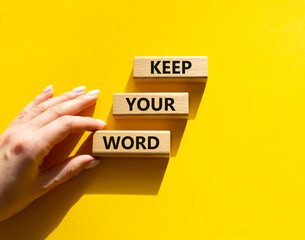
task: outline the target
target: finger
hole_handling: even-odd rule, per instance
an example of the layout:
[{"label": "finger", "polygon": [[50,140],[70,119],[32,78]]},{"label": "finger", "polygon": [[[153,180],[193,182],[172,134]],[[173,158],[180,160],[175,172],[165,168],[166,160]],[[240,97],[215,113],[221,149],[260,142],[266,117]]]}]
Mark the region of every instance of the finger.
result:
[{"label": "finger", "polygon": [[50,149],[56,144],[60,142],[70,134],[70,133],[80,131],[86,131],[100,130],[106,128],[106,123],[101,120],[88,117],[74,116],[70,116],[66,115],[66,116],[61,117],[41,128],[36,132],[37,136],[41,139],[41,149]]},{"label": "finger", "polygon": [[44,112],[48,109],[56,105],[67,101],[75,98],[81,95],[82,94],[84,94],[85,86],[81,86],[76,88],[71,91],[65,93],[59,96],[51,98],[37,105],[33,108],[22,118],[22,122],[26,122],[29,121],[34,118],[40,114]]},{"label": "finger", "polygon": [[29,111],[39,104],[51,98],[53,98],[52,97],[54,93],[53,87],[54,86],[50,85],[43,90],[43,92],[36,96],[33,101],[28,104],[19,114],[11,123],[8,128],[9,128],[16,125]]},{"label": "finger", "polygon": [[97,166],[100,162],[99,160],[95,160],[91,155],[77,155],[79,156],[74,156],[67,159],[66,161],[59,164],[46,171],[41,173],[38,178],[38,195],[43,195],[54,187],[68,180],[77,175],[85,169],[89,169]]},{"label": "finger", "polygon": [[37,129],[42,127],[48,124],[58,118],[67,115],[74,115],[78,113],[87,108],[94,103],[95,103],[98,97],[98,90],[94,90],[92,91],[87,93],[87,94],[79,96],[76,98],[56,105],[50,108],[46,111],[36,117],[30,122],[32,128]]}]

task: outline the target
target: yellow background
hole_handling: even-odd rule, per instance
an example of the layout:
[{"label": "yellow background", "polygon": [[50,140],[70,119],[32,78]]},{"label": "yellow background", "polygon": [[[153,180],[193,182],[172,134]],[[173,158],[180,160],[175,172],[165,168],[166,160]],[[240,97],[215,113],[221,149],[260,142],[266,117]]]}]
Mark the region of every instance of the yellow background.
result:
[{"label": "yellow background", "polygon": [[[19,214],[0,224],[0,239],[63,239],[210,239],[243,239],[305,239],[305,156],[304,152],[305,120],[304,96],[305,92],[305,6],[304,1],[292,0],[198,1],[92,0],[12,1],[0,0],[0,87],[1,127],[2,131],[26,104],[49,84],[53,84],[57,95],[80,85],[86,85],[88,90],[98,88],[102,90],[93,116],[108,121],[110,129],[132,129],[171,129],[174,136],[174,156],[167,160],[149,159],[104,159],[100,165],[52,191]],[[111,116],[112,94],[118,92],[145,90],[163,91],[190,91],[193,111],[190,121],[115,121]],[[209,76],[206,86],[185,84],[170,84],[150,86],[133,85],[132,72],[133,56],[176,56],[208,56]]]}]

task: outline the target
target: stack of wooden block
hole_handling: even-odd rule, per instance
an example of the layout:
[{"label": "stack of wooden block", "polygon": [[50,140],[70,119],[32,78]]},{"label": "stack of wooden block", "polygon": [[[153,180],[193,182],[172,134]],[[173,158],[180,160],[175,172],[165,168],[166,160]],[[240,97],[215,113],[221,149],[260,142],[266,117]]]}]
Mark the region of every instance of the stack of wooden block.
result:
[{"label": "stack of wooden block", "polygon": [[[132,157],[170,157],[170,131],[119,131],[105,130],[95,132],[93,139],[93,155],[98,156],[110,156],[115,157],[119,156]],[[167,92],[157,93],[159,92],[149,93],[115,93],[113,96],[113,116],[120,118],[132,118],[136,117],[147,118],[188,118],[189,112],[189,92]],[[207,77],[207,57],[134,57],[134,65],[133,76],[136,81],[147,82],[154,82],[157,84],[161,84],[166,81],[177,81],[200,82]]]}]

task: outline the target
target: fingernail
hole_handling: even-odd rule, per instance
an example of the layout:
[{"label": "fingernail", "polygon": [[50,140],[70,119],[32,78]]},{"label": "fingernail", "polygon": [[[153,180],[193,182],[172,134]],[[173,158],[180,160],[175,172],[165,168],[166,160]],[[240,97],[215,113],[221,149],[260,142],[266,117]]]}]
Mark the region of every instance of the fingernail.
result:
[{"label": "fingernail", "polygon": [[86,88],[86,86],[78,86],[80,87],[77,87],[71,91],[75,92],[80,92],[85,90]]},{"label": "fingernail", "polygon": [[50,85],[46,87],[43,91],[43,93],[45,93],[49,91],[53,88],[53,85]]},{"label": "fingernail", "polygon": [[99,163],[100,165],[100,161],[95,159],[91,161],[85,165],[84,169],[90,169],[96,167]]},{"label": "fingernail", "polygon": [[99,122],[105,126],[107,125],[105,122],[99,119],[94,119]]},{"label": "fingernail", "polygon": [[99,90],[94,90],[87,92],[87,95],[96,95],[101,91]]}]

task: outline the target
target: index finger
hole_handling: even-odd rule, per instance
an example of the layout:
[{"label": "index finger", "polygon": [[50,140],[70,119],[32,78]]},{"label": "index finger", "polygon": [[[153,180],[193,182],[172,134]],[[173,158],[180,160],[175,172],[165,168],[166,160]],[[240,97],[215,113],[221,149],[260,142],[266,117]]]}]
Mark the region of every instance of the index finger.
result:
[{"label": "index finger", "polygon": [[95,103],[98,97],[99,90],[93,90],[84,95],[82,95],[78,97],[73,99],[56,105],[50,108],[46,111],[36,117],[29,122],[35,130],[42,127],[55,120],[60,117],[67,115],[74,115],[89,107],[90,106]]},{"label": "index finger", "polygon": [[53,97],[54,92],[53,87],[54,86],[50,85],[44,89],[43,92],[36,96],[33,101],[26,105],[16,118],[12,121],[8,127],[9,128],[16,125],[22,118],[36,106],[45,101]]},{"label": "index finger", "polygon": [[[63,116],[37,130],[36,135],[43,141],[40,141],[40,149],[46,149],[50,150],[54,145],[60,142],[67,137],[70,133],[74,132],[85,131],[90,131],[101,130],[106,127],[106,123],[101,120],[89,117],[73,116]],[[42,151],[47,154],[48,152]]]}]

